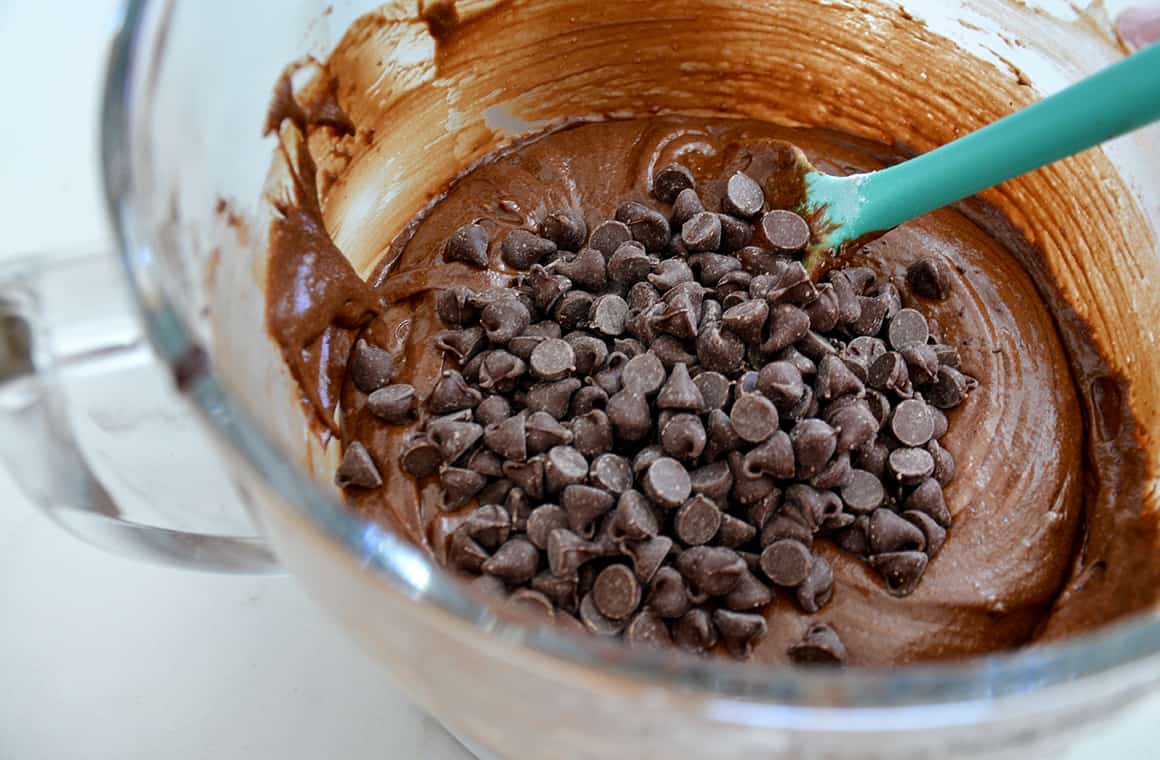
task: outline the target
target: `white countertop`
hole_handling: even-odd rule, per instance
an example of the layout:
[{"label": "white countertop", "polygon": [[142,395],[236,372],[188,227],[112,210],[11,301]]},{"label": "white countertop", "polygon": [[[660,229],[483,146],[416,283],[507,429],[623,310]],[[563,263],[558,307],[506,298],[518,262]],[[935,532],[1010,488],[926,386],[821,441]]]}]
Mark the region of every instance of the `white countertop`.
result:
[{"label": "white countertop", "polygon": [[[388,685],[388,676],[360,651],[286,577],[256,578],[205,575],[142,564],[104,554],[65,534],[30,506],[0,471],[0,760],[195,760],[299,759],[365,757],[436,760],[463,760],[469,756],[435,723]],[[0,228],[5,231],[0,256],[66,247],[107,246],[96,181],[94,120],[100,59],[110,31],[115,0],[89,0],[64,6],[39,0],[0,1],[0,89],[7,105],[23,103],[0,119]],[[1160,719],[1159,696],[1136,707],[1067,753],[1070,760],[1110,756],[1131,758],[1155,756],[1153,729]],[[53,52],[68,51],[68,55],[46,55],[41,46],[51,38]],[[34,81],[19,76],[32,65],[38,70]]]}]

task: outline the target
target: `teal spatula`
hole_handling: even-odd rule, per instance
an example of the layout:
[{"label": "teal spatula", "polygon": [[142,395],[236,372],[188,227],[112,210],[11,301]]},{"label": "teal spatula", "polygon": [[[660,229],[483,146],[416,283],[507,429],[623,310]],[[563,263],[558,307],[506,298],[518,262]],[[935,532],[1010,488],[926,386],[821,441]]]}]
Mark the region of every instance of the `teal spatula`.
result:
[{"label": "teal spatula", "polygon": [[935,209],[1160,119],[1160,43],[1156,43],[1097,73],[1045,99],[933,151],[882,170],[842,177],[823,174],[808,164],[802,155],[806,195],[802,208],[814,220],[821,237],[810,247],[811,257],[820,251],[834,250],[869,233],[884,231]]}]

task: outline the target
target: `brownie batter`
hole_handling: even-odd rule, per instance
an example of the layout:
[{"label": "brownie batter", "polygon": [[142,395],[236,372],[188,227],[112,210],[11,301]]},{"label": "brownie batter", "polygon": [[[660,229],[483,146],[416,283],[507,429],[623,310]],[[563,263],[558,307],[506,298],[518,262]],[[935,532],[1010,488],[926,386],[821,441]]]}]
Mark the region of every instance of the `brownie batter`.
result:
[{"label": "brownie batter", "polygon": [[[955,457],[958,472],[946,492],[955,527],[913,595],[893,598],[865,563],[819,541],[835,572],[834,598],[819,614],[806,616],[784,597],[768,608],[769,632],[754,657],[780,663],[811,622],[827,622],[841,633],[853,665],[894,664],[966,656],[1081,632],[1155,602],[1156,573],[1149,558],[1156,543],[1156,522],[1141,511],[1147,472],[1125,387],[1098,358],[1099,352],[1028,245],[991,207],[972,201],[922,217],[844,255],[843,263],[869,266],[901,285],[906,266],[922,255],[938,255],[950,264],[954,279],[949,300],[917,303],[941,339],[958,347],[965,368],[981,385],[954,413],[943,443]],[[313,118],[308,108],[284,113],[281,147],[297,175],[271,234],[268,324],[321,427],[341,430],[342,443],[364,442],[386,482],[382,489],[348,494],[351,505],[441,556],[453,520],[437,510],[434,486],[422,493],[397,464],[405,427],[383,425],[364,409],[365,396],[343,377],[344,357],[358,334],[395,353],[397,382],[411,383],[424,397],[441,368],[442,357],[430,348],[430,337],[443,327],[434,316],[434,293],[456,282],[476,288],[507,283],[511,275],[499,260],[498,243],[511,228],[533,226],[550,208],[583,208],[591,224],[611,217],[620,202],[636,199],[665,211],[648,193],[648,179],[658,167],[677,160],[694,170],[705,206],[716,208],[724,178],[741,169],[765,184],[784,156],[782,141],[798,145],[823,172],[846,173],[877,168],[904,157],[894,149],[827,130],[783,128],[756,121],[667,116],[572,125],[521,144],[471,169],[396,236],[365,284],[335,246],[323,223],[305,134],[318,124],[346,130],[343,120]],[[444,241],[462,224],[478,219],[492,230],[491,268],[486,272],[440,258]]]}]

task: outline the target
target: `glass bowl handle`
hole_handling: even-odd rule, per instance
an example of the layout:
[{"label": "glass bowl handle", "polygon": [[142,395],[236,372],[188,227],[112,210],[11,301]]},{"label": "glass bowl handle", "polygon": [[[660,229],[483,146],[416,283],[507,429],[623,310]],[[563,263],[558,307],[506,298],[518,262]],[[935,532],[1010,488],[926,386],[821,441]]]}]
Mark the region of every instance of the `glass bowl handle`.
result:
[{"label": "glass bowl handle", "polygon": [[195,569],[223,572],[262,573],[279,571],[277,560],[256,530],[219,454],[174,385],[174,371],[158,360],[142,334],[136,313],[125,291],[124,276],[114,255],[83,254],[38,254],[0,263],[0,458],[29,499],[69,532],[92,544],[115,553]]}]

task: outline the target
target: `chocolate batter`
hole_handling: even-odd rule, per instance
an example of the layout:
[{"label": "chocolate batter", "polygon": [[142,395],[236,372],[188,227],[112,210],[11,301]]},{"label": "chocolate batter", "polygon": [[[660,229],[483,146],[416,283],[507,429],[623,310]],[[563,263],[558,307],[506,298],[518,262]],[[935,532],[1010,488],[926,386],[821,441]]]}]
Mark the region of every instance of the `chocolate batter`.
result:
[{"label": "chocolate batter", "polygon": [[[906,266],[919,255],[938,255],[950,263],[956,279],[950,300],[920,304],[935,332],[960,349],[964,368],[982,384],[952,415],[944,445],[954,454],[958,470],[947,495],[955,526],[914,595],[892,598],[865,564],[827,545],[820,548],[835,568],[835,598],[816,616],[803,615],[788,600],[770,606],[770,632],[754,656],[776,663],[815,618],[839,629],[854,665],[893,664],[966,656],[1079,632],[1153,603],[1156,583],[1149,556],[1157,540],[1155,521],[1142,513],[1147,472],[1126,390],[1087,339],[1087,328],[1064,301],[1038,256],[993,209],[974,201],[915,220],[848,254],[851,263],[871,266],[900,283]],[[435,492],[421,493],[397,465],[404,428],[384,426],[361,408],[366,398],[347,382],[338,390],[345,350],[359,332],[395,353],[399,368],[394,381],[412,383],[423,396],[432,386],[442,358],[428,347],[430,335],[442,327],[432,313],[434,292],[454,282],[479,287],[508,280],[494,243],[488,273],[440,260],[443,241],[461,224],[482,218],[497,242],[512,227],[531,226],[552,207],[584,208],[590,224],[611,217],[617,205],[632,198],[651,204],[646,182],[656,168],[676,159],[693,169],[707,207],[720,200],[720,180],[740,168],[764,183],[781,155],[777,140],[795,143],[825,172],[840,173],[872,169],[902,158],[896,150],[826,130],[781,128],[755,121],[666,116],[576,125],[523,144],[463,175],[432,208],[396,236],[370,277],[378,304],[326,234],[319,207],[310,203],[312,170],[298,156],[307,143],[291,140],[288,163],[299,168],[296,197],[288,200],[273,231],[269,277],[269,324],[320,423],[329,428],[336,399],[340,399],[342,442],[364,441],[387,482],[383,490],[352,495],[351,504],[439,554],[453,520],[434,508]],[[285,113],[306,132],[309,119]]]}]

